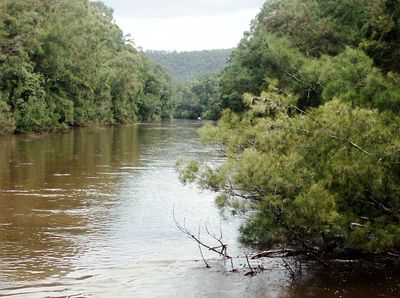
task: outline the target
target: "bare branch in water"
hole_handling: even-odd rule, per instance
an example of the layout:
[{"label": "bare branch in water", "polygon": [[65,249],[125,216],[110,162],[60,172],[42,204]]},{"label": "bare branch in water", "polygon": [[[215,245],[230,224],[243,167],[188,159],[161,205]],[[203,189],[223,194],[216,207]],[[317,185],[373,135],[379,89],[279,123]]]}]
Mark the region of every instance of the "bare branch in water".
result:
[{"label": "bare branch in water", "polygon": [[[232,259],[232,257],[227,254],[227,245],[223,244],[221,245],[223,246],[212,247],[206,244],[200,240],[198,236],[193,235],[186,226],[186,222],[184,218],[184,224],[182,225],[178,222],[175,216],[175,209],[173,209],[173,217],[175,224],[181,232],[187,235],[191,239],[200,245],[200,246],[216,253],[222,257],[228,259]],[[221,251],[218,250],[220,247]]]},{"label": "bare branch in water", "polygon": [[[202,251],[202,248],[199,242],[198,245],[198,246],[202,259],[206,266],[206,268],[211,268],[205,259],[205,258]],[[200,231],[200,226],[199,224],[198,237],[198,238],[200,242],[201,229]]]},{"label": "bare branch in water", "polygon": [[247,276],[251,275],[252,276],[256,274],[256,273],[253,269],[250,263],[249,258],[247,253],[245,253],[245,257],[249,268],[250,270],[251,271],[245,274]]},{"label": "bare branch in water", "polygon": [[[183,224],[180,224],[176,218],[175,213],[175,207],[173,210],[173,219],[175,224],[181,232],[188,236],[192,240],[197,243],[203,262],[207,268],[211,268],[205,258],[203,252],[203,248],[207,249],[217,254],[225,260],[229,260],[232,269],[231,272],[238,272],[234,265],[233,258],[227,252],[228,245],[223,242],[223,234],[221,224],[220,227],[219,235],[216,235],[209,226],[205,223],[204,228],[207,234],[219,244],[213,247],[205,243],[201,238],[201,223],[199,226],[197,236],[192,233],[186,225],[186,218],[183,219]],[[253,267],[249,259],[253,260],[263,258],[273,258],[285,256],[291,256],[300,254],[300,251],[289,249],[277,249],[262,252],[252,256],[247,253],[244,254],[244,257],[237,257],[240,258],[245,258],[250,271],[245,274],[247,276],[253,276],[265,270],[263,266],[259,263],[258,267]],[[292,279],[294,280],[297,274],[296,273],[297,269],[293,269],[286,259],[282,258],[285,267],[289,272]],[[301,273],[301,262],[299,269]]]}]

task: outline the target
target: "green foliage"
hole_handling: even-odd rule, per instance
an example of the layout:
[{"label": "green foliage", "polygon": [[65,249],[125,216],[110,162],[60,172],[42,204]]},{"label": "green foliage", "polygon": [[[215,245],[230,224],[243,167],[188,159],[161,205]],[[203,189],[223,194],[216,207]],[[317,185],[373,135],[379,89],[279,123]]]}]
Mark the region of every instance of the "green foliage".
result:
[{"label": "green foliage", "polygon": [[222,108],[228,108],[236,112],[244,112],[246,108],[242,101],[242,95],[246,93],[259,94],[269,86],[265,78],[272,78],[279,81],[278,88],[292,93],[298,98],[297,106],[303,109],[315,107],[335,97],[352,102],[354,106],[377,108],[382,111],[387,110],[398,113],[400,88],[398,82],[399,41],[400,36],[399,17],[400,11],[398,1],[384,0],[375,1],[363,0],[340,1],[336,0],[272,0],[266,2],[262,10],[253,22],[250,32],[246,32],[238,47],[233,53],[229,64],[222,74],[220,104]]},{"label": "green foliage", "polygon": [[220,116],[221,112],[221,108],[219,100],[219,79],[217,75],[210,75],[198,81],[193,82],[188,86],[182,88],[181,100],[177,103],[175,115],[178,118],[193,119],[202,118],[212,120],[217,120]]},{"label": "green foliage", "polygon": [[2,110],[0,131],[10,133],[14,131],[23,132],[39,132],[66,128],[70,126],[84,126],[98,124],[131,123],[138,120],[150,120],[171,117],[176,99],[176,91],[169,78],[141,52],[133,47],[113,21],[112,10],[100,2],[90,2],[86,0],[57,0],[49,1],[5,0],[0,2],[0,91],[2,95]]},{"label": "green foliage", "polygon": [[388,110],[396,113],[400,113],[400,94],[399,75],[394,73],[388,73],[386,76],[382,74],[381,70],[373,66],[373,61],[363,51],[348,48],[334,58],[324,57],[323,62],[319,62],[319,81],[324,86],[321,99],[325,102],[335,97],[339,97],[343,100],[349,102],[354,106],[359,106],[373,108],[377,108],[383,111]]},{"label": "green foliage", "polygon": [[161,65],[174,79],[183,84],[187,84],[213,74],[218,73],[223,70],[233,49],[223,49],[219,50],[210,50],[198,51],[184,52],[150,51],[146,51],[147,56],[156,63]]},{"label": "green foliage", "polygon": [[0,99],[0,134],[8,134],[12,133],[15,129],[15,121],[13,116],[11,112],[11,108],[6,102],[3,98],[3,94],[1,92],[0,94],[1,98]]},{"label": "green foliage", "polygon": [[9,58],[8,63],[1,67],[1,72],[0,87],[3,93],[5,93],[7,98],[7,103],[11,108],[16,124],[17,131],[44,131],[49,125],[49,118],[47,108],[45,101],[45,93],[43,87],[43,77],[39,74],[34,72],[32,65],[26,62],[23,57],[13,56]]},{"label": "green foliage", "polygon": [[191,91],[189,87],[184,87],[181,91],[181,100],[177,105],[175,116],[178,118],[187,119],[196,119],[201,116],[202,110],[203,108],[197,96],[192,92]]},{"label": "green foliage", "polygon": [[372,1],[366,0],[350,0],[346,1],[330,0],[273,0],[265,3],[262,12],[257,16],[253,29],[256,34],[260,31],[274,33],[281,37],[288,37],[293,43],[293,45],[307,55],[318,57],[322,54],[327,54],[334,55],[340,53],[346,45],[356,46],[361,41],[364,27],[371,16],[371,7]]},{"label": "green foliage", "polygon": [[[175,92],[177,92],[174,103],[176,108],[173,113],[176,118],[191,119],[197,119],[199,118],[212,120],[216,120],[220,117],[222,110],[220,99],[220,85],[219,72],[224,68],[233,49],[227,49],[221,50],[182,52],[146,51],[147,56],[155,62],[159,64],[171,75],[173,79],[177,80],[181,85],[176,88]],[[170,79],[169,84],[174,84]]]},{"label": "green foliage", "polygon": [[[262,10],[253,22],[250,31],[245,34],[219,79],[216,99],[212,102],[223,112],[217,126],[207,125],[202,130],[201,136],[204,143],[222,148],[226,161],[218,167],[190,167],[183,169],[181,179],[187,182],[197,181],[201,186],[218,192],[217,205],[234,215],[246,214],[247,221],[241,229],[243,242],[263,246],[295,246],[313,254],[327,253],[348,248],[371,252],[400,251],[400,80],[399,73],[400,7],[397,0],[353,0],[349,1],[329,0],[271,0],[266,2]],[[193,88],[200,99],[202,88]]]},{"label": "green foliage", "polygon": [[374,59],[375,63],[386,71],[391,71],[400,72],[400,22],[399,18],[400,12],[400,3],[395,0],[380,0],[378,1],[371,1],[372,9],[372,15],[366,26],[366,32],[365,37],[361,43],[360,47]]},{"label": "green foliage", "polygon": [[203,141],[211,145],[223,145],[227,159],[225,163],[217,168],[206,167],[202,169],[190,167],[185,170],[183,180],[200,182],[202,186],[223,193],[217,200],[220,206],[231,210],[233,214],[246,213],[250,218],[242,229],[244,241],[265,246],[277,244],[301,247],[312,252],[328,252],[334,249],[351,248],[372,252],[400,249],[399,223],[400,219],[400,135],[400,118],[373,110],[358,108],[337,99],[331,100],[319,108],[301,112],[293,104],[295,97],[281,92],[273,86],[277,82],[270,81],[270,89],[258,98],[247,94],[244,101],[248,108],[247,112],[240,116],[228,111],[224,113],[217,126],[207,126],[202,129]]}]

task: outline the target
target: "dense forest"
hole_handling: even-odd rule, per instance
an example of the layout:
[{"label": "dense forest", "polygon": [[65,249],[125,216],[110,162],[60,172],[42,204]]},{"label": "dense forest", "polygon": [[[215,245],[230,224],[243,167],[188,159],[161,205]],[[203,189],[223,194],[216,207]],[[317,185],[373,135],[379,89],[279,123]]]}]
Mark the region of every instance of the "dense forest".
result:
[{"label": "dense forest", "polygon": [[0,134],[18,132],[40,132],[64,129],[71,126],[84,126],[98,124],[130,123],[140,120],[149,120],[172,117],[177,94],[169,76],[143,54],[133,47],[113,21],[112,10],[100,2],[90,2],[86,0],[1,0],[0,5]]},{"label": "dense forest", "polygon": [[186,84],[198,80],[200,80],[207,76],[220,72],[224,69],[233,49],[222,49],[218,50],[209,50],[185,52],[180,52],[172,51],[174,52],[162,51],[146,51],[146,54],[151,60],[160,65],[165,69],[167,73],[173,77],[182,84]]},{"label": "dense forest", "polygon": [[186,182],[196,181],[203,187],[219,192],[217,204],[231,214],[243,216],[242,240],[258,247],[291,247],[319,258],[333,254],[355,251],[366,253],[386,252],[397,256],[400,250],[400,2],[396,0],[268,0],[232,55],[229,63],[218,79],[218,96],[214,104],[224,110],[217,125],[209,125],[201,130],[204,143],[222,148],[226,161],[223,165],[208,167],[192,162],[181,168],[181,179]]}]

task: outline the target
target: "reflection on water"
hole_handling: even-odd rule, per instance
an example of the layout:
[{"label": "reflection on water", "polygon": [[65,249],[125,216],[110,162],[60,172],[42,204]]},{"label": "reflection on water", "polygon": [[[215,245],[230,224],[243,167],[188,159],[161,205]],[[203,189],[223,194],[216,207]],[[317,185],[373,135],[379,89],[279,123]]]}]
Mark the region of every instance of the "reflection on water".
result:
[{"label": "reflection on water", "polygon": [[[338,298],[335,280],[325,276],[323,281],[315,277],[326,275],[326,270],[309,275],[294,286],[287,277],[287,272],[273,261],[265,265],[272,270],[251,279],[240,274],[226,273],[217,260],[210,260],[213,265],[211,270],[204,269],[202,263],[194,260],[200,256],[195,245],[176,229],[172,216],[174,205],[179,219],[186,218],[188,224],[195,232],[200,223],[208,222],[211,227],[220,228],[220,215],[213,203],[213,195],[193,187],[180,185],[174,168],[177,158],[192,159],[202,159],[213,155],[199,144],[197,131],[200,126],[197,122],[178,121],[164,124],[145,124],[107,128],[75,129],[66,134],[39,136],[13,136],[0,138],[0,295],[17,295],[21,297],[109,296],[190,297],[295,297],[299,293],[317,297],[321,294]],[[223,223],[224,238],[230,245],[230,253],[235,255],[241,252],[236,240],[237,223]],[[385,283],[387,275],[382,277],[382,287],[390,285],[393,289],[375,293],[384,293],[387,297],[399,290],[400,279],[397,273],[392,276],[393,280]],[[368,289],[368,281],[355,285],[352,293]]]},{"label": "reflection on water", "polygon": [[115,204],[113,187],[120,179],[117,174],[111,174],[123,163],[137,163],[140,147],[136,138],[138,127],[128,129],[117,129],[75,130],[68,134],[30,137],[23,136],[2,138],[0,142],[0,254],[2,270],[1,279],[6,279],[1,283],[7,283],[12,280],[43,279],[51,276],[64,275],[70,271],[71,261],[77,256],[87,250],[86,240],[92,233],[104,233],[111,208]]}]

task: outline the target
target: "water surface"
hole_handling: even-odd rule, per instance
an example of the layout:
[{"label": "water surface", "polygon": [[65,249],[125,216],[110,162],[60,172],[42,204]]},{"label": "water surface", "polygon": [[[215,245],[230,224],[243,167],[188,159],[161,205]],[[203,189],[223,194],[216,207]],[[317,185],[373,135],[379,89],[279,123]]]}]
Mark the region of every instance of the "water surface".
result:
[{"label": "water surface", "polygon": [[[368,272],[348,272],[339,276],[317,266],[313,267],[296,282],[291,281],[286,271],[277,260],[266,261],[265,266],[268,270],[263,274],[250,278],[241,273],[230,273],[214,255],[204,252],[213,268],[207,270],[201,262],[197,246],[176,228],[172,214],[174,208],[178,220],[185,222],[194,233],[205,223],[218,234],[222,218],[213,201],[213,194],[191,186],[183,186],[178,179],[175,166],[177,158],[220,161],[213,151],[201,146],[198,139],[199,122],[177,121],[163,124],[143,124],[106,128],[93,128],[75,129],[65,134],[34,136],[13,136],[0,138],[0,296],[37,297],[212,297],[321,297],[364,297],[369,294],[393,297],[399,294],[400,282],[398,271],[372,275]],[[236,240],[238,222],[222,222],[223,235],[232,255],[242,255],[242,249]]]}]

